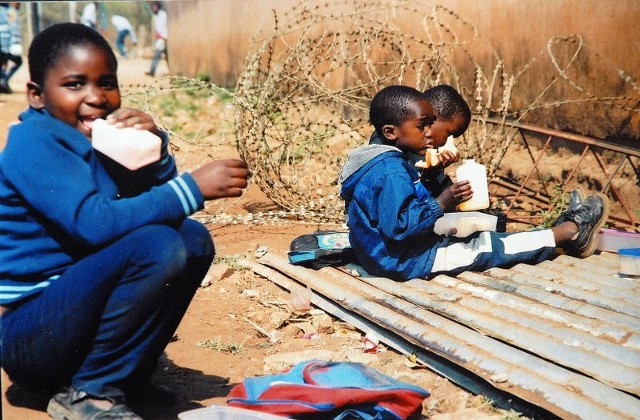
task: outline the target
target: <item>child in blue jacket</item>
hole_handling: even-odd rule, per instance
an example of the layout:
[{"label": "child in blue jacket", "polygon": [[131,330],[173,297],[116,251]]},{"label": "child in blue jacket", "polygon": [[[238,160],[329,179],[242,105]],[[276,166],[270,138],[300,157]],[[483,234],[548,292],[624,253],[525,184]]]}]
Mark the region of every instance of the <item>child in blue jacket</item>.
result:
[{"label": "child in blue jacket", "polygon": [[[237,160],[213,161],[188,174],[177,175],[175,160],[168,153],[168,136],[159,130],[150,115],[137,110],[121,108],[116,58],[107,41],[96,31],[77,23],[55,24],[35,37],[29,51],[28,109],[20,115],[21,122],[10,129],[8,141],[0,156],[0,289],[2,367],[13,381],[28,389],[51,392],[66,387],[49,401],[48,412],[52,418],[140,418],[126,405],[123,399],[158,395],[150,380],[158,361],[213,260],[214,248],[208,229],[188,216],[203,208],[205,200],[241,195],[250,173],[245,162]],[[99,117],[118,127],[132,127],[154,133],[163,139],[160,161],[131,172],[91,147],[92,126]]]},{"label": "child in blue jacket", "polygon": [[[553,228],[517,233],[479,232],[464,239],[435,234],[433,230],[436,220],[474,195],[467,181],[452,183],[437,195],[425,188],[413,163],[407,162],[413,154],[424,156],[427,149],[444,146],[447,136],[431,133],[438,128],[436,116],[427,96],[413,88],[406,86],[389,86],[376,93],[370,107],[370,120],[383,144],[372,144],[353,150],[340,174],[341,196],[345,201],[350,242],[359,263],[371,274],[403,281],[415,278],[428,278],[440,274],[455,275],[467,270],[481,271],[493,267],[509,267],[519,263],[534,264],[553,257],[556,246],[562,246],[569,254],[585,257],[593,253],[597,244],[597,232],[608,216],[608,201],[602,193],[590,196],[574,208],[563,213]],[[469,124],[470,116],[451,120],[450,134],[456,136],[462,134]]]},{"label": "child in blue jacket", "polygon": [[[454,138],[461,136],[466,131],[471,120],[471,111],[467,103],[457,90],[448,84],[441,84],[430,88],[424,92],[425,97],[434,109],[435,119],[430,128],[429,133],[433,144],[444,144],[450,136]],[[459,154],[446,151],[438,156],[441,164],[420,169],[420,180],[431,195],[436,197],[452,184],[451,178],[445,174],[444,169],[451,164],[459,161]],[[425,156],[414,153],[407,153],[407,161],[413,166],[425,160]],[[375,130],[370,139],[368,144],[382,144],[382,141]]]}]

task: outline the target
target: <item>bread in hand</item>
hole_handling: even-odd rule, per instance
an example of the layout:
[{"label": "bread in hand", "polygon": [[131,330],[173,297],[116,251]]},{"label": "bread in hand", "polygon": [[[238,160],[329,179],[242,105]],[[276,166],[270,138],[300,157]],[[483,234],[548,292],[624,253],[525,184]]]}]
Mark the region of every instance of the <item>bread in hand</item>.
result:
[{"label": "bread in hand", "polygon": [[453,136],[449,136],[445,144],[437,149],[427,149],[425,152],[425,160],[417,162],[415,166],[419,168],[427,168],[440,165],[441,163],[441,155],[447,151],[457,155],[458,152],[455,146]]}]

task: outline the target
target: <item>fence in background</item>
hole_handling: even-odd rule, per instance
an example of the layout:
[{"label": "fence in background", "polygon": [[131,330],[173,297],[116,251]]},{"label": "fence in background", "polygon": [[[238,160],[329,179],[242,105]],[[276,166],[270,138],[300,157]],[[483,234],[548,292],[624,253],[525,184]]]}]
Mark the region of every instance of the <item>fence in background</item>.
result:
[{"label": "fence in background", "polygon": [[[518,149],[522,152],[517,155],[518,165],[521,169],[518,176],[510,170],[498,169],[491,183],[496,195],[503,199],[503,209],[508,219],[534,225],[539,222],[540,215],[527,212],[521,204],[527,201],[534,201],[538,208],[547,208],[549,213],[555,202],[554,198],[558,195],[579,186],[586,193],[597,190],[610,196],[612,208],[608,222],[610,226],[638,230],[640,226],[640,150],[604,142],[588,137],[522,123],[511,123],[487,118],[486,123],[511,126],[509,148]],[[508,149],[503,160],[515,159],[515,154]],[[561,165],[560,170],[554,174],[548,169]],[[523,147],[526,153],[522,153]],[[514,166],[512,161],[510,167]]]}]

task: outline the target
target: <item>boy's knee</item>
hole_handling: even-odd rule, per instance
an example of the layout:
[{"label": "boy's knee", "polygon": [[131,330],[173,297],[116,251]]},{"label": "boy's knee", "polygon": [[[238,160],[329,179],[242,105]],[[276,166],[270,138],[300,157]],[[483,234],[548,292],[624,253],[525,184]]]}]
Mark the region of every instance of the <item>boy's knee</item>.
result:
[{"label": "boy's knee", "polygon": [[175,229],[162,225],[143,226],[131,233],[130,238],[140,258],[145,259],[160,265],[171,265],[179,267],[186,265],[187,255],[186,247],[182,238]]},{"label": "boy's knee", "polygon": [[210,233],[204,225],[197,221],[190,219],[186,219],[178,230],[184,242],[187,249],[187,259],[194,258],[213,261],[215,253],[215,247]]}]

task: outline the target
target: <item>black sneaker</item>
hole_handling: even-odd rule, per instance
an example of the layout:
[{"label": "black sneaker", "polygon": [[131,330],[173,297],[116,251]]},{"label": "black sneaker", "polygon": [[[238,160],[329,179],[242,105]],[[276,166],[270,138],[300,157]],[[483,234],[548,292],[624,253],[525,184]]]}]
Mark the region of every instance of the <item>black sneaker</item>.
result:
[{"label": "black sneaker", "polygon": [[577,188],[569,192],[568,196],[568,210],[575,209],[577,209],[584,202],[585,198],[583,193],[580,187],[577,187]]},{"label": "black sneaker", "polygon": [[573,210],[577,210],[582,204],[584,200],[584,195],[581,189],[579,187],[569,192],[568,197],[568,201],[567,210],[564,211],[553,224],[553,226],[556,226],[569,220],[566,218],[567,213]]},{"label": "black sneaker", "polygon": [[106,410],[98,407],[87,400],[92,397],[84,392],[76,391],[72,388],[68,389],[53,396],[49,402],[47,412],[51,418],[58,419],[72,420],[105,419],[141,420],[143,419],[137,415],[125,404],[123,398],[108,398],[113,402],[113,406]]},{"label": "black sneaker", "polygon": [[570,255],[582,258],[588,257],[594,253],[596,249],[598,236],[600,228],[606,222],[609,212],[609,200],[604,194],[598,193],[586,198],[581,206],[574,210],[569,210],[564,213],[566,220],[574,222],[578,227],[579,231],[576,238],[568,242],[564,249]]}]

